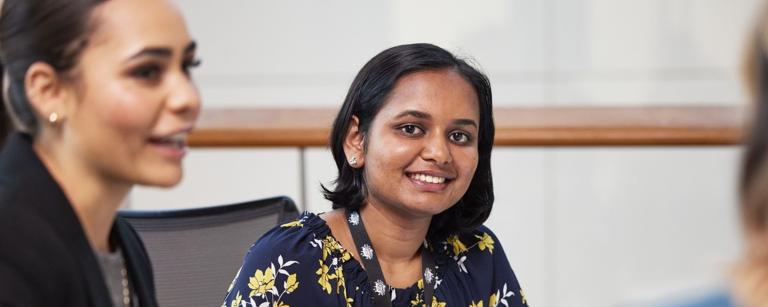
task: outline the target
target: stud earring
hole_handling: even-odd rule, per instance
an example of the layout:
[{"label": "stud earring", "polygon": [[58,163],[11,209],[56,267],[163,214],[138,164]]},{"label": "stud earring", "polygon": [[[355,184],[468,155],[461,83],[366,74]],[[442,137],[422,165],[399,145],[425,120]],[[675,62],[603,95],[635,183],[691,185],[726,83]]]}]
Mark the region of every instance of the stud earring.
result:
[{"label": "stud earring", "polygon": [[50,114],[48,118],[49,123],[54,124],[56,124],[59,118],[59,115],[55,112],[54,112]]},{"label": "stud earring", "polygon": [[354,157],[350,158],[348,162],[349,162],[350,166],[354,167],[358,165],[357,164],[358,162],[357,157],[352,156]]}]

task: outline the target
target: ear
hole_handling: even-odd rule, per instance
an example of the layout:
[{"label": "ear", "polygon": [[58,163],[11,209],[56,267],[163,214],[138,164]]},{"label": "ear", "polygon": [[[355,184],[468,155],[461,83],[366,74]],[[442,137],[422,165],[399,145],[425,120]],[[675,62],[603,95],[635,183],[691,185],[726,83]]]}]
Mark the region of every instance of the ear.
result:
[{"label": "ear", "polygon": [[364,144],[365,140],[363,134],[360,130],[359,120],[357,116],[353,116],[350,120],[343,144],[345,154],[348,164],[354,168],[361,168],[364,164]]},{"label": "ear", "polygon": [[[67,95],[60,77],[52,66],[43,62],[35,62],[28,69],[25,76],[25,88],[27,97],[30,104],[43,122],[48,122],[50,118],[54,122],[60,122],[66,117],[68,109],[65,98]],[[56,114],[55,118],[50,117],[52,114]]]}]

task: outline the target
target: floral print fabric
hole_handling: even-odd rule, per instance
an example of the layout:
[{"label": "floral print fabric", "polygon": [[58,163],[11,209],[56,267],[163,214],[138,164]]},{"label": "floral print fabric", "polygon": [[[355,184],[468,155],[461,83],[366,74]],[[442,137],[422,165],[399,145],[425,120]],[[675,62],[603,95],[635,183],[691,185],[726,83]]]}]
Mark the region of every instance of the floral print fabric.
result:
[{"label": "floral print fabric", "polygon": [[[222,307],[369,306],[375,306],[372,293],[383,287],[370,281],[362,267],[341,245],[332,235],[325,221],[311,213],[305,213],[297,220],[277,227],[269,231],[250,248],[241,267],[229,288]],[[527,306],[526,298],[495,235],[485,227],[481,227],[472,233],[452,236],[445,241],[431,245],[438,268],[434,275],[436,287],[431,307],[469,306],[473,307],[514,306]],[[395,288],[391,292],[393,306],[423,306],[423,279],[406,289]]]}]

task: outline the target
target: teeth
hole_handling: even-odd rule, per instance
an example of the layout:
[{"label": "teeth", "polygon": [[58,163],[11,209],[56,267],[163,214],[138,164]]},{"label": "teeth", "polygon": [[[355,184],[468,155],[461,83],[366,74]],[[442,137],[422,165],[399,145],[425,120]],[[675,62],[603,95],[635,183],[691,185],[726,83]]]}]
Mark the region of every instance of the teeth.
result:
[{"label": "teeth", "polygon": [[187,138],[187,133],[185,132],[181,132],[169,136],[157,139],[156,140],[160,142],[175,146],[179,148],[181,148],[185,147]]},{"label": "teeth", "polygon": [[185,132],[181,132],[183,133],[177,133],[168,137],[167,139],[170,141],[175,142],[185,143],[187,138],[187,133]]},{"label": "teeth", "polygon": [[424,174],[412,174],[411,177],[412,179],[424,182],[431,183],[439,184],[445,182],[446,178],[442,177],[432,176]]}]

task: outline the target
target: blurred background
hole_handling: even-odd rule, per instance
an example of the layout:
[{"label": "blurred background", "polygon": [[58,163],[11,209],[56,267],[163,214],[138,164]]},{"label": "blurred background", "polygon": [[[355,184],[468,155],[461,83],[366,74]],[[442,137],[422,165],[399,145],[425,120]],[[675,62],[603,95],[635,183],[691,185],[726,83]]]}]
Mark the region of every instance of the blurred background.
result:
[{"label": "blurred background", "polygon": [[[471,59],[491,78],[495,106],[733,106],[747,103],[739,78],[740,58],[759,0],[501,0],[467,1],[443,0],[339,1],[179,0],[204,63],[195,74],[206,108],[258,107],[339,107],[354,76],[369,58],[386,48],[403,43],[429,42]],[[497,233],[532,307],[653,306],[692,296],[723,284],[741,245],[736,209],[736,185],[740,152],[739,146],[550,147],[495,147],[492,164],[497,201],[488,225]],[[336,170],[328,148],[261,147],[257,148],[192,148],[186,162],[185,180],[172,190],[136,188],[127,205],[130,209],[163,209],[196,207],[282,195],[293,197],[300,209],[323,213],[331,207],[321,196],[319,184],[332,181]]]}]

